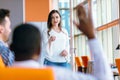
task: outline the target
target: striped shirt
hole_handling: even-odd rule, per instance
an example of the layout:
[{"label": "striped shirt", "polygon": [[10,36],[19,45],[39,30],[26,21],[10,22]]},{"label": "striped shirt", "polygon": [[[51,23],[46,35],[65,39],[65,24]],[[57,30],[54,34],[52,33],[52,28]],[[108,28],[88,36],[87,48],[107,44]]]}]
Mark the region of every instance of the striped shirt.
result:
[{"label": "striped shirt", "polygon": [[0,54],[2,57],[3,61],[6,66],[11,66],[13,64],[14,60],[14,55],[12,51],[10,51],[10,49],[6,46],[4,42],[0,41]]}]

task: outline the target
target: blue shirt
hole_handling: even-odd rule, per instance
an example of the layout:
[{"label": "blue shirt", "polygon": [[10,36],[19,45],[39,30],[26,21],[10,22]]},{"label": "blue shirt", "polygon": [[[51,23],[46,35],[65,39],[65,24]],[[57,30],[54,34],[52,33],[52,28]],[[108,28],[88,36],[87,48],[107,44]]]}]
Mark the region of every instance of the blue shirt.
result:
[{"label": "blue shirt", "polygon": [[6,66],[11,66],[13,64],[14,60],[14,55],[12,51],[10,51],[10,49],[3,43],[5,42],[0,41],[0,54],[2,57],[3,61]]}]

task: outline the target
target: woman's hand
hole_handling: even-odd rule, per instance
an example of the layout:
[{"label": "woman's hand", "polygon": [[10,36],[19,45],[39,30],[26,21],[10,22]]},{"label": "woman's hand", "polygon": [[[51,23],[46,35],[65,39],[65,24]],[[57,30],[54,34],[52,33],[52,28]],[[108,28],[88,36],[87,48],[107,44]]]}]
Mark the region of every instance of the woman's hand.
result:
[{"label": "woman's hand", "polygon": [[61,56],[65,56],[64,57],[68,55],[68,52],[65,50],[63,50],[60,54]]},{"label": "woman's hand", "polygon": [[55,41],[56,37],[55,36],[51,36],[49,39],[49,43],[52,43],[50,42]]}]

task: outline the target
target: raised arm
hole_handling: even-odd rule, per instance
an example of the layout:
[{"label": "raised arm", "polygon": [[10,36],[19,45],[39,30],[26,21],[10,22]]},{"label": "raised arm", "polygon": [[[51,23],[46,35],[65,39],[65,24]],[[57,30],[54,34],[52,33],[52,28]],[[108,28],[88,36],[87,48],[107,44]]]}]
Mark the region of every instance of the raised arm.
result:
[{"label": "raised arm", "polygon": [[99,80],[113,80],[113,77],[112,72],[109,65],[108,64],[107,59],[104,53],[100,43],[98,41],[96,37],[95,38],[95,33],[93,24],[91,15],[90,10],[89,8],[88,11],[88,16],[87,16],[83,6],[82,5],[78,5],[76,8],[77,15],[79,20],[79,23],[76,23],[74,20],[74,23],[78,29],[84,33],[88,39],[88,41],[90,49],[93,59],[94,57],[94,62],[93,71],[94,69],[93,76],[95,77]]}]

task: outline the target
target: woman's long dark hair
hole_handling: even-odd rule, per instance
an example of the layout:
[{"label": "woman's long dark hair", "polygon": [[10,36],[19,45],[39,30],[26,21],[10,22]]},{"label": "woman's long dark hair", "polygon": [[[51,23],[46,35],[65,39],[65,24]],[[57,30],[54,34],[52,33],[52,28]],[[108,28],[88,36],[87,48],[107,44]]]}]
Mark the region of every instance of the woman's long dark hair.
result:
[{"label": "woman's long dark hair", "polygon": [[48,17],[47,24],[48,31],[47,32],[48,36],[50,36],[49,32],[51,31],[52,25],[52,14],[57,13],[59,14],[60,18],[60,24],[59,22],[58,26],[60,29],[60,31],[62,26],[61,25],[61,16],[59,12],[57,11],[59,10],[53,10],[49,13]]}]

